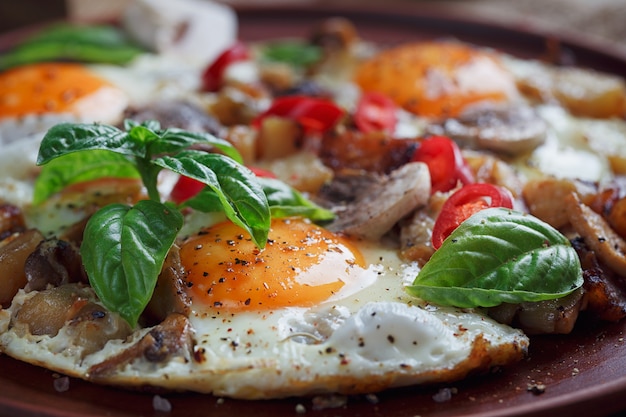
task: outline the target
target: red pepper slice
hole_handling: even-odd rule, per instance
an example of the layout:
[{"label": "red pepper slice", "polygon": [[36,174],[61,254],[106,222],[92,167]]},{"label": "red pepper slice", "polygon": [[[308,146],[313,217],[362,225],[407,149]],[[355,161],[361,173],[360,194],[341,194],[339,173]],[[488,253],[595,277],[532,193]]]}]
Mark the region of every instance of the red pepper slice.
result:
[{"label": "red pepper slice", "polygon": [[294,120],[304,127],[305,131],[323,133],[337,124],[344,114],[344,110],[331,101],[324,99],[305,96],[294,95],[281,97],[275,99],[269,109],[259,115],[254,119],[252,124],[258,127],[263,119],[269,116],[275,116],[288,118]]},{"label": "red pepper slice", "polygon": [[357,104],[354,116],[354,122],[356,126],[361,132],[368,133],[374,131],[381,131],[392,134],[397,123],[397,117],[396,113],[397,109],[395,102],[385,95],[377,92],[367,92],[362,95]]},{"label": "red pepper slice", "polygon": [[472,215],[481,210],[492,207],[498,207],[513,208],[513,199],[512,195],[508,189],[487,183],[476,183],[462,187],[450,196],[445,202],[433,228],[431,240],[433,248],[438,249],[446,238],[464,221]]},{"label": "red pepper slice", "polygon": [[431,194],[438,191],[445,192],[450,190],[457,186],[458,181],[465,185],[474,183],[474,177],[467,163],[464,159],[459,148],[454,141],[449,138],[442,136],[434,136],[422,141],[419,148],[413,153],[412,161],[423,162],[428,166],[431,178]]},{"label": "red pepper slice", "polygon": [[238,41],[221,53],[205,70],[202,75],[202,90],[211,92],[218,91],[222,85],[224,72],[228,66],[237,61],[242,61],[250,59],[250,52],[247,46],[242,41]]},{"label": "red pepper slice", "polygon": [[[170,194],[170,199],[178,205],[199,193],[205,186],[205,184],[192,178],[181,175],[174,186]],[[276,178],[278,177],[271,171],[256,167],[248,167],[257,177]]]}]

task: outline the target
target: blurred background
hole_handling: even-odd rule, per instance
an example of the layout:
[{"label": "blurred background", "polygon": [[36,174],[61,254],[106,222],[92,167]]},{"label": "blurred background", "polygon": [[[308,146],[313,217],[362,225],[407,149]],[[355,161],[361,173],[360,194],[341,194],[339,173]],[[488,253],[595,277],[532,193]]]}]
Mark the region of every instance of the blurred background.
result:
[{"label": "blurred background", "polygon": [[[487,19],[494,19],[502,23],[510,22],[517,26],[578,33],[593,40],[608,41],[626,54],[626,0],[341,0],[341,6],[353,4],[355,8],[361,5],[376,5],[387,8],[397,4],[411,4],[413,8],[437,6],[443,9]],[[68,17],[79,20],[107,19],[112,16],[130,0],[19,0],[15,1],[3,0],[0,3],[0,33],[7,32],[36,23]],[[314,5],[337,4],[337,0],[219,0],[220,2],[234,5],[243,4],[270,5]]]}]

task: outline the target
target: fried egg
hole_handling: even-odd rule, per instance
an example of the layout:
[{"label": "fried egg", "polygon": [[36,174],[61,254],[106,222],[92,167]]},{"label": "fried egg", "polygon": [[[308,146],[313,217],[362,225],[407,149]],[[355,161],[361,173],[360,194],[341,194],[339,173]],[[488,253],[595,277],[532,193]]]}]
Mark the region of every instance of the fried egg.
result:
[{"label": "fried egg", "polygon": [[[416,264],[401,262],[396,249],[379,242],[367,242],[332,233],[301,218],[274,219],[266,248],[259,252],[247,234],[233,224],[221,222],[184,239],[180,251],[181,261],[188,271],[186,290],[192,301],[189,322],[193,332],[193,352],[159,363],[138,359],[97,380],[102,383],[136,387],[149,385],[177,390],[188,390],[241,399],[263,399],[322,393],[369,393],[392,387],[457,380],[470,373],[519,360],[526,354],[529,339],[520,331],[498,323],[478,312],[430,305],[407,295],[402,288],[413,280],[419,268]],[[64,328],[55,336],[19,335],[19,329],[10,326],[11,318],[33,294],[20,291],[11,308],[0,312],[0,344],[8,355],[76,377],[90,379],[89,370],[125,350],[148,332],[150,328],[138,330],[127,340],[110,340],[101,350],[84,355],[81,345]]]},{"label": "fried egg", "polygon": [[111,124],[119,122],[128,103],[128,98],[123,91],[81,64],[69,63],[38,63],[17,67],[0,73],[0,143],[7,143],[35,133],[42,132],[59,122],[98,122]]}]

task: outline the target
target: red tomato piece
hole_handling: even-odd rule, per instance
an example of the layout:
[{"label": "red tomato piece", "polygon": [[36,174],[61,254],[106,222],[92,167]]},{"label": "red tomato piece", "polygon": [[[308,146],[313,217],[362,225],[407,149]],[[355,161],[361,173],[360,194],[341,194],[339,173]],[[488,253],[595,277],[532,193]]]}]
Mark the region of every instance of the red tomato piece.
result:
[{"label": "red tomato piece", "polygon": [[192,178],[180,175],[180,177],[174,186],[170,194],[170,199],[177,204],[180,204],[185,201],[199,193],[205,186],[205,184],[199,181]]},{"label": "red tomato piece", "polygon": [[253,125],[258,127],[263,119],[269,116],[275,116],[288,118],[294,120],[304,127],[307,132],[317,132],[322,133],[336,125],[344,114],[344,110],[331,101],[323,99],[305,96],[294,95],[281,97],[275,99],[269,109],[257,116],[253,122]]},{"label": "red tomato piece", "polygon": [[446,238],[464,221],[472,215],[481,210],[492,207],[498,207],[513,208],[513,199],[512,195],[508,189],[487,183],[476,183],[462,187],[450,196],[445,202],[433,228],[431,241],[433,248],[438,249]]},{"label": "red tomato piece", "polygon": [[444,192],[448,191],[456,187],[459,181],[464,185],[470,184],[474,182],[474,177],[467,163],[464,159],[459,148],[453,140],[443,136],[434,136],[422,141],[419,147],[415,152],[411,161],[422,162],[428,166],[431,178],[431,194],[439,191]]},{"label": "red tomato piece", "polygon": [[268,170],[262,168],[256,167],[252,167],[252,166],[248,168],[258,177],[272,178],[276,179],[277,177],[274,173]]},{"label": "red tomato piece", "polygon": [[363,94],[357,104],[354,116],[354,121],[357,128],[364,133],[368,133],[374,131],[383,131],[387,133],[393,133],[397,122],[397,107],[394,101],[382,93],[374,92],[368,92]]},{"label": "red tomato piece", "polygon": [[202,91],[217,91],[222,86],[224,73],[227,67],[233,63],[238,61],[242,61],[250,59],[250,52],[247,46],[242,42],[238,41],[221,53],[205,70],[202,75]]}]

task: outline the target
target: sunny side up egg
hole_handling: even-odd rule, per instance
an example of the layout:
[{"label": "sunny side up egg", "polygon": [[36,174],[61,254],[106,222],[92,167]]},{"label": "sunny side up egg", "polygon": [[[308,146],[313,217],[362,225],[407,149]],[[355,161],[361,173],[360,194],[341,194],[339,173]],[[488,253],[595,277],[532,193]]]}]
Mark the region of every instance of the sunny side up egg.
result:
[{"label": "sunny side up egg", "polygon": [[[261,399],[332,392],[369,393],[392,387],[428,382],[454,381],[470,372],[521,359],[527,350],[528,340],[523,333],[474,312],[428,305],[407,295],[402,287],[413,280],[418,269],[416,265],[402,262],[394,249],[377,242],[354,240],[335,234],[300,218],[274,220],[266,249],[258,252],[245,232],[230,223],[220,223],[185,239],[180,252],[181,260],[188,271],[187,288],[192,300],[192,312],[189,317],[194,333],[194,359],[191,363],[172,361],[157,371],[140,365],[142,382],[177,389],[186,389],[234,398]],[[111,377],[111,383],[128,384],[137,367]],[[100,357],[99,353],[86,360],[87,364]]]}]

